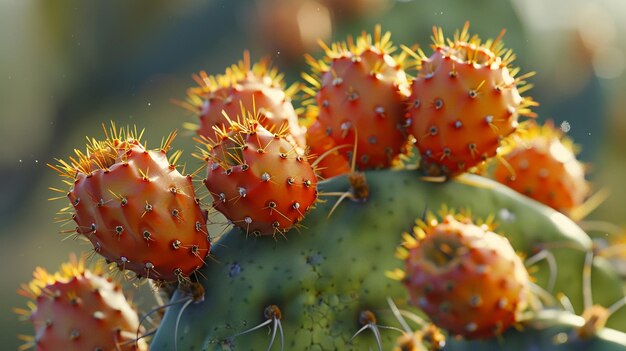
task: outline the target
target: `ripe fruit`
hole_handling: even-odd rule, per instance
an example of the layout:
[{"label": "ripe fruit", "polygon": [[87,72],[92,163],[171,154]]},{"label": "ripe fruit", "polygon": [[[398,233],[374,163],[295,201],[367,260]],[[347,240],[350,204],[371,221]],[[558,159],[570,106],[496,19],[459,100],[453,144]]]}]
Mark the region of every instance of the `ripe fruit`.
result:
[{"label": "ripe fruit", "polygon": [[487,224],[479,225],[473,224],[470,219],[447,214],[441,223],[431,215],[426,223],[419,221],[413,236],[405,234],[404,247],[399,249],[398,253],[405,261],[406,268],[404,282],[409,292],[411,303],[422,309],[438,327],[448,330],[451,334],[471,338],[488,338],[500,334],[518,320],[519,314],[526,306],[529,292],[529,277],[522,261],[517,255],[506,238],[492,232]]},{"label": "ripe fruit", "polygon": [[428,59],[422,51],[414,55],[419,61],[420,72],[412,83],[407,115],[410,132],[416,139],[416,145],[421,155],[421,166],[428,175],[439,175],[452,176],[462,173],[496,155],[502,139],[513,133],[517,129],[519,116],[534,116],[529,107],[535,105],[529,98],[520,97],[521,93],[529,89],[530,85],[521,86],[530,74],[514,78],[519,69],[509,67],[515,57],[511,50],[503,49],[500,37],[483,42],[476,36],[470,36],[468,32],[469,26],[467,22],[462,31],[456,33],[452,40],[448,40],[444,37],[441,29],[434,28],[434,52]]},{"label": "ripe fruit", "polygon": [[534,124],[511,145],[510,150],[504,155],[504,162],[500,162],[494,169],[494,179],[542,203],[566,214],[582,204],[589,193],[590,188],[585,178],[584,165],[576,159],[576,154],[573,143],[549,122],[542,126]]},{"label": "ripe fruit", "polygon": [[119,285],[102,276],[101,268],[91,271],[85,268],[83,259],[77,261],[74,256],[71,261],[62,265],[59,272],[51,274],[39,266],[33,273],[34,279],[27,285],[23,285],[18,293],[33,300],[28,303],[30,309],[16,309],[16,312],[23,315],[30,320],[35,329],[35,337],[21,336],[27,342],[19,350],[25,350],[32,347],[39,351],[68,350],[91,350],[114,351],[147,350],[148,348],[144,340],[133,341],[139,326],[139,319],[137,313],[125,298]]},{"label": "ripe fruit", "polygon": [[332,138],[327,135],[325,130],[318,120],[307,129],[306,136],[307,144],[309,147],[309,154],[315,158],[317,174],[322,178],[326,179],[343,174],[351,173],[350,163],[346,156],[340,152],[344,149],[353,149],[345,144],[343,148],[338,148]]},{"label": "ripe fruit", "polygon": [[[321,129],[339,146],[346,145],[350,147],[339,150],[349,160],[356,156],[356,165],[359,170],[390,167],[393,162],[405,148],[406,138],[404,131],[404,101],[408,95],[408,83],[402,66],[403,56],[396,57],[390,56],[394,49],[390,41],[390,32],[381,35],[381,28],[377,25],[373,37],[364,33],[354,41],[350,37],[347,43],[334,43],[330,47],[323,45],[325,52],[325,59],[318,61],[307,55],[307,60],[313,71],[313,75],[303,74],[303,78],[313,86],[302,89],[312,98],[305,102],[309,107],[307,114],[316,117]],[[352,147],[356,141],[357,147],[357,155],[352,155]],[[320,148],[314,145],[308,145],[313,149]]]},{"label": "ripe fruit", "polygon": [[292,134],[299,145],[304,146],[304,129],[298,125],[298,117],[291,102],[291,97],[296,93],[298,86],[294,85],[286,90],[283,75],[278,73],[277,69],[271,67],[269,57],[262,59],[258,62],[251,65],[249,52],[245,50],[243,60],[227,69],[223,75],[210,76],[203,71],[193,77],[199,85],[188,90],[188,103],[183,105],[199,114],[200,126],[196,131],[198,135],[210,138],[214,135],[214,128],[228,127],[228,121],[224,118],[223,111],[230,116],[236,116],[242,108],[258,113],[260,122],[265,128],[273,132],[285,130]]},{"label": "ripe fruit", "polygon": [[201,267],[211,247],[206,227],[206,215],[195,196],[191,176],[180,175],[174,163],[182,153],[174,152],[168,161],[166,153],[175,135],[171,134],[158,150],[146,150],[140,141],[141,134],[124,129],[116,130],[113,124],[110,133],[105,132],[106,139],[102,141],[90,139],[85,153],[75,150],[76,156],[70,158],[69,162],[58,160],[59,164],[51,167],[59,173],[70,187],[68,195],[71,205],[61,211],[62,214],[70,214],[77,226],[75,231],[91,241],[95,251],[111,262],[115,262],[120,270],[129,269],[138,276],[167,281],[183,279]]},{"label": "ripe fruit", "polygon": [[243,116],[238,122],[230,121],[230,128],[215,132],[215,140],[206,141],[205,146],[207,150],[196,156],[207,163],[207,176],[204,183],[214,199],[214,207],[218,210],[231,222],[252,235],[267,235],[284,234],[303,219],[305,213],[317,198],[317,180],[313,169],[301,150],[286,133],[272,133],[261,126],[257,118],[247,111],[243,111]]}]

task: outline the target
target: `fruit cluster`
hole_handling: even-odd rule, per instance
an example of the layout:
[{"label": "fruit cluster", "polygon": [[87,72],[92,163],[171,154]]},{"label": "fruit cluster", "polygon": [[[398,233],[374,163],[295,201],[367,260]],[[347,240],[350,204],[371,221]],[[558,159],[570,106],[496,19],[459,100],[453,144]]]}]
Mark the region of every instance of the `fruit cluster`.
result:
[{"label": "fruit cluster", "polygon": [[[201,71],[182,105],[196,114],[199,170],[187,175],[176,166],[182,152],[171,152],[174,132],[155,150],[148,149],[140,131],[110,125],[102,140],[90,139],[86,150],[50,166],[63,177],[62,198],[70,201],[59,213],[76,226],[70,233],[90,243],[94,252],[129,280],[150,281],[172,301],[154,310],[167,309],[158,330],[145,331],[136,313],[113,282],[84,268],[83,260],[62,266],[62,273],[51,275],[38,268],[33,282],[19,291],[33,300],[28,310],[18,310],[34,324],[36,337],[22,337],[36,350],[146,350],[149,336],[151,350],[244,350],[275,347],[297,350],[357,350],[369,348],[404,350],[580,350],[626,350],[626,334],[605,328],[605,324],[624,322],[621,279],[593,248],[589,236],[567,217],[583,206],[590,190],[582,164],[576,160],[573,144],[549,123],[542,126],[533,121],[519,121],[519,117],[533,117],[534,100],[522,95],[531,87],[512,65],[515,55],[502,46],[502,35],[485,41],[471,34],[467,24],[449,40],[435,27],[431,54],[393,46],[390,33],[381,30],[329,45],[322,43],[323,58],[305,57],[312,70],[302,75],[307,84],[286,86],[282,76],[265,58],[253,64],[247,51],[242,61],[215,77]],[[292,100],[302,90],[302,108],[294,108]],[[202,186],[196,189],[192,179],[200,177]],[[214,231],[220,223],[232,231]],[[271,337],[256,330],[270,327]],[[467,172],[493,176],[494,180]],[[430,210],[443,208],[437,216]]]}]

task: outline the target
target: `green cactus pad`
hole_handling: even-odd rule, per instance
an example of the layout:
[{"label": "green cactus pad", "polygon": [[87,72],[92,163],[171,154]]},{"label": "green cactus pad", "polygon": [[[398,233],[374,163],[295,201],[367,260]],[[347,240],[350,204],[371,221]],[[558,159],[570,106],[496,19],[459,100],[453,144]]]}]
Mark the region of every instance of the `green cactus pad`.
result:
[{"label": "green cactus pad", "polygon": [[[417,171],[387,171],[368,171],[366,175],[370,190],[370,198],[365,202],[344,201],[330,217],[326,218],[336,198],[329,198],[308,214],[299,233],[293,230],[284,237],[247,237],[238,228],[225,235],[214,247],[213,255],[217,262],[211,261],[201,271],[206,292],[205,301],[189,305],[176,323],[182,303],[168,309],[150,348],[157,351],[174,350],[174,334],[177,326],[178,350],[259,350],[267,348],[271,337],[270,325],[244,335],[232,336],[265,321],[263,310],[270,305],[277,305],[281,309],[286,350],[359,350],[378,349],[372,332],[368,330],[351,340],[352,336],[361,326],[358,322],[359,312],[368,310],[374,313],[380,325],[399,326],[385,300],[390,296],[401,309],[415,310],[407,304],[407,294],[402,284],[387,277],[385,273],[404,265],[394,254],[403,232],[411,231],[415,221],[427,210],[437,211],[443,205],[457,209],[470,209],[475,218],[496,215],[497,232],[505,233],[517,250],[529,256],[538,245],[556,243],[563,248],[553,250],[558,263],[556,291],[563,291],[579,310],[582,303],[582,270],[585,252],[592,245],[589,237],[574,223],[564,216],[497,183],[477,176],[466,176],[444,183],[421,182]],[[593,272],[594,298],[596,303],[608,305],[622,296],[622,284],[608,266],[597,260]],[[338,177],[319,184],[320,192],[336,192],[349,190],[346,177]],[[381,330],[383,349],[390,349],[400,333],[392,330]],[[545,265],[538,265],[537,282],[545,287],[549,271]],[[626,316],[622,313],[612,317],[610,321],[618,325],[626,325]],[[272,349],[280,350],[278,333]],[[181,298],[177,292],[172,301]]]}]

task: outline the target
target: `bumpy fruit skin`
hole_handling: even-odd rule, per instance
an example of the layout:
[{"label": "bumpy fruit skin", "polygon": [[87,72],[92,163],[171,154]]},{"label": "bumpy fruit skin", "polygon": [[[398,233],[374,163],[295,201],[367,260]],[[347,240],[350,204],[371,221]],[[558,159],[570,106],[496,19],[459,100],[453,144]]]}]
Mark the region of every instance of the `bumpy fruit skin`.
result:
[{"label": "bumpy fruit skin", "polygon": [[511,69],[510,64],[514,57],[512,53],[503,49],[499,39],[483,42],[476,36],[469,37],[467,23],[462,32],[456,34],[453,40],[447,42],[440,30],[434,29],[434,53],[428,58],[420,51],[421,59],[419,75],[412,82],[410,95],[407,106],[407,116],[410,132],[416,140],[416,145],[421,155],[421,164],[426,174],[452,176],[464,172],[497,154],[502,139],[513,133],[517,128],[519,115],[533,116],[528,107],[535,104],[529,99],[521,97],[520,92],[529,87],[518,88],[523,82],[523,77],[514,78],[518,69]]},{"label": "bumpy fruit skin", "polygon": [[[115,132],[113,127],[112,134],[104,141],[92,140],[85,155],[77,150],[77,158],[72,158],[69,163],[61,161],[58,166],[51,166],[63,176],[72,180],[71,186],[67,195],[71,204],[63,213],[70,213],[77,226],[75,231],[92,242],[95,252],[103,256],[108,261],[116,263],[120,270],[129,269],[139,277],[168,281],[183,279],[203,265],[205,257],[209,254],[210,242],[206,227],[206,215],[195,196],[191,176],[184,176],[168,160],[166,152],[174,136],[170,136],[163,147],[157,150],[146,150],[130,131]],[[174,160],[181,153],[174,153]]]},{"label": "bumpy fruit skin", "polygon": [[507,186],[563,213],[568,214],[574,209],[582,204],[589,193],[590,188],[585,178],[585,169],[583,164],[577,160],[572,142],[554,127],[552,123],[549,122],[542,126],[533,124],[528,129],[511,148],[504,157],[504,162],[500,162],[494,169],[494,178]]},{"label": "bumpy fruit skin", "polygon": [[136,343],[129,341],[134,339],[139,326],[139,319],[137,313],[125,298],[119,285],[102,276],[100,270],[92,271],[85,269],[83,260],[79,261],[75,260],[62,265],[59,273],[51,274],[42,268],[37,268],[33,274],[34,280],[20,289],[18,293],[32,299],[29,310],[16,310],[31,321],[35,329],[35,338],[22,336],[28,342],[22,346],[23,350],[32,347],[39,351],[70,350],[91,350],[114,351],[149,350],[144,340],[140,340]]},{"label": "bumpy fruit skin", "polygon": [[244,230],[247,235],[270,235],[283,234],[300,222],[317,197],[317,180],[313,168],[302,151],[288,134],[272,133],[265,129],[254,116],[248,114],[238,122],[231,121],[230,129],[216,133],[215,139],[205,143],[207,151],[198,156],[207,162],[207,178],[203,181],[213,198],[213,206],[231,222]]},{"label": "bumpy fruit skin", "polygon": [[527,306],[529,290],[529,276],[522,261],[516,254],[507,239],[490,231],[487,225],[477,226],[467,218],[457,220],[451,215],[446,215],[440,224],[434,217],[429,218],[427,223],[421,222],[415,230],[415,237],[406,234],[404,248],[399,251],[405,260],[406,268],[404,282],[410,294],[411,303],[420,308],[430,317],[437,326],[447,330],[452,334],[470,338],[489,338],[500,334],[518,320],[520,312]]},{"label": "bumpy fruit skin", "polygon": [[[364,33],[356,39],[356,43],[351,39],[346,43],[335,43],[328,47],[324,45],[326,55],[323,60],[318,61],[307,55],[307,60],[312,67],[313,75],[306,74],[302,76],[312,85],[303,90],[313,98],[307,102],[310,109],[306,112],[315,117],[328,136],[333,139],[336,145],[346,145],[350,147],[339,150],[347,159],[352,160],[353,145],[357,143],[356,166],[360,170],[390,167],[404,150],[407,138],[404,129],[404,102],[408,94],[408,82],[402,66],[403,57],[394,57],[389,54],[393,51],[388,32],[381,39],[381,28],[377,25],[372,42],[372,37]],[[318,147],[308,144],[313,149]]]},{"label": "bumpy fruit skin", "polygon": [[224,116],[223,111],[231,117],[240,114],[242,108],[251,111],[255,111],[259,114],[261,124],[267,129],[273,132],[285,130],[289,132],[300,146],[304,146],[304,137],[305,129],[298,124],[298,117],[291,102],[291,98],[297,89],[295,85],[286,90],[282,75],[276,69],[271,67],[270,61],[267,57],[252,65],[250,61],[250,54],[246,50],[243,60],[227,69],[223,75],[209,76],[204,70],[194,77],[199,86],[188,89],[188,107],[193,111],[198,113],[200,125],[196,131],[198,135],[210,138],[214,136],[214,127],[220,128],[228,126],[228,121]]},{"label": "bumpy fruit skin", "polygon": [[334,140],[326,134],[325,128],[317,120],[307,129],[306,136],[307,144],[309,148],[309,155],[316,160],[316,171],[319,177],[326,179],[343,174],[351,173],[350,162],[342,152],[342,149],[352,149],[346,144],[342,148],[338,148]]}]

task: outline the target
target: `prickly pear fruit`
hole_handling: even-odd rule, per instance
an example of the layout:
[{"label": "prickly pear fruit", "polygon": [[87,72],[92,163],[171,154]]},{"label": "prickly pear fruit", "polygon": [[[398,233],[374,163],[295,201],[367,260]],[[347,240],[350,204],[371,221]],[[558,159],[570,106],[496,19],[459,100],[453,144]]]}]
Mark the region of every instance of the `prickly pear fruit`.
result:
[{"label": "prickly pear fruit", "polygon": [[416,140],[416,145],[422,157],[421,163],[425,172],[431,175],[441,175],[452,176],[466,171],[487,159],[496,155],[502,139],[513,133],[517,129],[519,116],[534,116],[528,107],[535,104],[528,98],[524,98],[519,94],[528,89],[529,85],[521,86],[528,74],[515,78],[518,68],[512,69],[510,65],[514,58],[512,51],[503,49],[500,38],[483,42],[476,36],[469,36],[467,23],[461,32],[457,32],[452,40],[446,40],[441,29],[434,28],[433,47],[434,52],[428,59],[422,51],[413,55],[421,60],[419,73],[412,83],[407,114],[409,130]]},{"label": "prickly pear fruit", "polygon": [[247,235],[268,235],[283,234],[300,222],[317,197],[317,180],[313,168],[302,151],[286,133],[272,133],[265,129],[250,112],[244,111],[244,116],[237,122],[231,120],[229,130],[216,131],[215,140],[205,141],[206,150],[200,155],[196,155],[207,163],[207,178],[203,181],[213,198],[215,208],[219,211],[231,222],[244,230]]},{"label": "prickly pear fruit", "polygon": [[176,133],[171,134],[158,150],[147,150],[139,140],[141,136],[127,129],[117,130],[113,124],[110,132],[105,131],[106,139],[102,141],[90,139],[86,153],[76,150],[76,157],[71,157],[69,162],[58,160],[59,164],[51,167],[61,175],[70,186],[67,196],[72,204],[62,210],[60,214],[69,214],[76,223],[76,232],[92,242],[95,252],[103,256],[108,261],[116,263],[120,270],[129,269],[139,277],[168,281],[183,279],[203,265],[204,259],[209,254],[210,244],[206,226],[206,215],[195,196],[191,176],[183,176],[174,166],[181,152],[173,153],[169,161],[166,153]]},{"label": "prickly pear fruit", "polygon": [[245,50],[243,60],[227,69],[223,75],[211,76],[203,71],[193,77],[199,85],[188,90],[188,101],[184,106],[199,114],[200,126],[196,131],[198,135],[210,138],[214,136],[214,127],[221,128],[229,125],[222,111],[231,116],[237,115],[242,107],[251,111],[256,110],[260,116],[260,122],[265,128],[273,132],[285,130],[292,134],[298,144],[304,146],[304,129],[298,124],[298,117],[290,100],[297,90],[296,84],[286,90],[282,74],[278,73],[277,69],[271,66],[269,56],[253,64],[250,61],[250,53]]},{"label": "prickly pear fruit", "polygon": [[326,57],[318,61],[307,55],[307,60],[313,71],[313,75],[306,74],[302,75],[312,86],[303,89],[310,97],[308,114],[316,116],[321,126],[337,145],[357,146],[357,155],[352,155],[352,147],[338,150],[349,159],[355,156],[357,169],[387,168],[405,150],[406,136],[404,129],[404,102],[408,94],[408,83],[402,65],[403,57],[390,56],[394,49],[390,41],[390,33],[381,34],[381,27],[377,26],[373,37],[364,33],[356,39],[356,43],[350,38],[347,43],[334,43],[330,47],[323,45]]},{"label": "prickly pear fruit", "polygon": [[[317,164],[315,168],[319,177],[326,179],[342,174],[346,174],[351,172],[350,162],[337,146],[332,138],[326,134],[325,128],[317,121],[307,129],[306,136],[307,144],[309,147],[309,154],[314,158]],[[344,148],[352,148],[347,145],[344,145]]]},{"label": "prickly pear fruit", "polygon": [[568,214],[574,209],[582,204],[589,192],[590,187],[585,179],[584,165],[577,160],[573,143],[549,122],[542,126],[533,124],[513,144],[504,157],[504,162],[500,162],[494,169],[494,178],[507,186],[563,213]]},{"label": "prickly pear fruit", "polygon": [[35,337],[21,336],[28,342],[19,349],[25,350],[31,347],[39,351],[62,350],[93,350],[112,351],[147,350],[148,348],[144,340],[133,341],[139,327],[139,319],[137,313],[125,298],[119,285],[104,277],[99,267],[92,271],[85,268],[84,260],[73,257],[71,261],[62,265],[59,272],[51,274],[39,266],[33,273],[34,279],[27,285],[23,285],[18,293],[33,300],[29,305],[29,309],[16,309],[16,311],[28,318],[35,328]]},{"label": "prickly pear fruit", "polygon": [[471,338],[488,338],[500,334],[518,320],[529,300],[529,276],[523,263],[506,238],[491,231],[487,224],[476,225],[467,217],[455,218],[453,214],[446,214],[441,223],[431,214],[425,222],[419,221],[414,230],[414,236],[405,233],[403,246],[398,252],[401,258],[405,260],[406,267],[404,283],[408,290],[412,303],[424,311],[438,327],[448,330],[451,334]]},{"label": "prickly pear fruit", "polygon": [[[578,309],[582,304],[582,288],[581,275],[585,259],[585,250],[592,246],[588,236],[566,216],[521,195],[501,184],[481,177],[465,175],[444,183],[431,183],[418,180],[418,171],[365,171],[370,192],[368,200],[363,202],[343,201],[328,219],[334,201],[319,202],[302,223],[307,229],[300,235],[289,236],[289,240],[276,241],[269,237],[260,237],[255,240],[246,239],[237,229],[225,234],[214,247],[212,254],[219,263],[205,266],[200,272],[211,279],[201,281],[206,287],[205,300],[184,311],[180,317],[181,306],[172,306],[167,312],[151,345],[152,351],[172,350],[177,327],[178,350],[266,350],[272,337],[267,328],[274,327],[274,321],[263,314],[267,306],[276,305],[282,312],[281,322],[285,350],[378,350],[373,333],[369,329],[352,338],[363,325],[358,322],[362,310],[373,310],[380,326],[398,326],[398,322],[390,312],[387,297],[392,297],[401,310],[418,311],[406,303],[406,290],[402,284],[386,277],[386,273],[402,267],[402,262],[395,257],[396,248],[401,242],[401,233],[410,229],[415,219],[427,208],[439,208],[445,203],[451,208],[471,208],[476,217],[487,218],[490,213],[498,215],[499,230],[507,234],[516,247],[530,255],[535,243],[566,243],[567,247],[553,251],[559,263],[555,291],[563,291]],[[596,258],[593,268],[594,289],[593,296],[596,303],[609,304],[621,297],[623,282],[611,272],[611,267]],[[320,192],[345,192],[350,186],[346,174],[319,183]],[[396,331],[379,328],[383,350],[393,349],[399,335]],[[608,326],[626,326],[626,311],[620,310],[609,319]],[[533,276],[541,286],[546,286],[547,267],[542,266]],[[263,329],[236,335],[261,323],[267,323]],[[280,329],[276,334],[273,350],[280,350]],[[186,295],[179,290],[171,299],[175,302]]]}]

